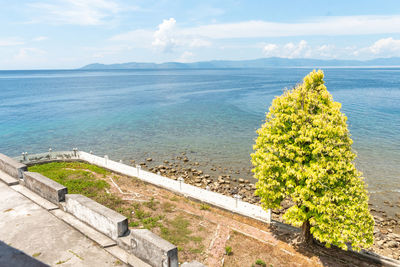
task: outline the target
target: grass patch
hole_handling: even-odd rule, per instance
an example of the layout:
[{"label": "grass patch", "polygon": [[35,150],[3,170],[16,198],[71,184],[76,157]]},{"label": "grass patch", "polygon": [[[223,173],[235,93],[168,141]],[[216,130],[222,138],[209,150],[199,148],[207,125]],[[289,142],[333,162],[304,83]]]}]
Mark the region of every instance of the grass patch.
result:
[{"label": "grass patch", "polygon": [[200,206],[200,210],[210,210],[210,206],[206,204],[202,203]]},{"label": "grass patch", "polygon": [[27,169],[33,172],[37,172],[67,187],[70,194],[81,194],[92,199],[109,208],[115,210],[125,202],[120,198],[111,194],[107,193],[106,189],[110,189],[110,185],[106,181],[96,178],[93,172],[104,176],[110,174],[110,172],[98,166],[80,162],[54,162],[32,166]]},{"label": "grass patch", "polygon": [[[160,226],[161,232],[161,237],[165,239],[175,245],[179,247],[185,247],[188,243],[193,242],[197,244],[201,243],[203,238],[196,236],[192,236],[192,232],[189,228],[190,222],[182,216],[178,215],[173,219],[167,221],[165,226]],[[202,251],[194,253],[201,253],[204,249],[201,244],[197,247]]]},{"label": "grass patch", "polygon": [[258,265],[259,266],[266,267],[266,263],[262,260],[261,259],[257,259],[255,263],[256,267]]},{"label": "grass patch", "polygon": [[164,212],[168,213],[173,211],[176,206],[175,204],[169,202],[165,202],[162,204],[162,208]]},{"label": "grass patch", "polygon": [[144,205],[154,211],[155,210],[156,210],[159,203],[160,202],[154,201],[154,197],[152,197],[149,201],[145,202]]},{"label": "grass patch", "polygon": [[140,222],[136,221],[132,221],[129,223],[129,227],[138,227],[140,224]]}]

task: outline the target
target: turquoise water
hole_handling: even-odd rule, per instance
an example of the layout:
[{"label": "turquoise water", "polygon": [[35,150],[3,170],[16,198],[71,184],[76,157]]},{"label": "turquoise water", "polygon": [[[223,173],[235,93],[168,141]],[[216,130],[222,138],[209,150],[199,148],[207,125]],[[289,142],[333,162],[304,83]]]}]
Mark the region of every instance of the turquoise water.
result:
[{"label": "turquoise water", "polygon": [[[248,172],[250,165],[249,161],[256,130],[263,122],[266,112],[274,97],[281,94],[284,88],[291,88],[303,78],[311,69],[302,68],[288,69],[273,69],[165,70],[128,70],[84,71],[79,70],[29,71],[0,71],[0,152],[12,156],[18,156],[22,152],[35,153],[47,151],[50,146],[55,150],[65,150],[74,147],[100,155],[108,154],[110,158],[128,160],[133,159],[142,160],[149,155],[159,162],[185,151],[189,158],[200,162],[204,168],[219,165],[242,170],[241,176],[252,176]],[[394,194],[400,191],[400,68],[326,68],[325,73],[326,85],[336,101],[342,102],[342,110],[349,118],[349,126],[354,142],[354,149],[358,154],[357,167],[363,171],[373,197],[395,201]]]}]

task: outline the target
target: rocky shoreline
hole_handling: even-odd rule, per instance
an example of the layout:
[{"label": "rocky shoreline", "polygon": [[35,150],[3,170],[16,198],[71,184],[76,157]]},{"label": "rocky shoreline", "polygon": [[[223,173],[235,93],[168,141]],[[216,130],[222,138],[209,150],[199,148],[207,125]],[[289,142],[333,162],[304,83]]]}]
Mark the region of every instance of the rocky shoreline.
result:
[{"label": "rocky shoreline", "polygon": [[[243,201],[258,205],[260,204],[260,198],[254,195],[255,188],[255,184],[245,178],[250,174],[250,170],[242,170],[242,175],[240,170],[236,170],[225,168],[221,166],[203,166],[199,162],[190,160],[184,151],[180,155],[168,160],[156,161],[149,157],[142,161],[138,162],[131,160],[132,165],[139,165],[144,169],[170,178],[176,180],[181,176],[185,183],[223,194],[229,196],[239,195]],[[378,254],[393,258],[393,259],[400,260],[400,198],[397,203],[384,203],[389,206],[397,205],[399,212],[394,216],[390,216],[384,211],[370,203],[370,208],[375,220],[375,228],[374,233],[375,241],[373,247],[368,250]],[[291,204],[285,201],[281,204],[283,208],[272,212],[272,219],[283,222],[282,216]]]}]

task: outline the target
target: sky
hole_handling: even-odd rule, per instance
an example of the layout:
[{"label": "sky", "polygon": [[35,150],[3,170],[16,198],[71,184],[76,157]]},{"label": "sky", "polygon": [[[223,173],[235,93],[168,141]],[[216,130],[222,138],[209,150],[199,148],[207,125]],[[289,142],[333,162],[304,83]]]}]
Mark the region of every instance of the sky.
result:
[{"label": "sky", "polygon": [[384,57],[400,57],[400,0],[324,0],[282,0],[278,1],[260,0],[179,1],[149,0],[138,1],[118,0],[0,0],[0,69],[62,69],[77,68],[92,63],[157,62],[190,62],[214,60],[237,60],[270,57],[331,59],[354,59],[365,60]]}]

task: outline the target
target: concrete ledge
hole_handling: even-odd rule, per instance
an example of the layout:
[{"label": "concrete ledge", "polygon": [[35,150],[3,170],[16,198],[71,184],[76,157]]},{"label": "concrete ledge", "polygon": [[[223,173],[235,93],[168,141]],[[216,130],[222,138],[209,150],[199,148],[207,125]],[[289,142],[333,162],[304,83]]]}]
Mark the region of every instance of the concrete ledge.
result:
[{"label": "concrete ledge", "polygon": [[145,262],[149,264],[154,267],[178,267],[178,251],[176,246],[163,239],[157,235],[146,229],[133,229],[127,237],[118,238],[117,243],[119,246],[128,251]]},{"label": "concrete ledge", "polygon": [[19,184],[17,185],[15,185],[11,186],[12,189],[23,195],[32,201],[48,211],[58,209],[59,207],[53,203],[43,198],[34,192],[23,186]]},{"label": "concrete ledge", "polygon": [[20,184],[19,183],[19,179],[17,178],[15,178],[4,172],[0,170],[0,180],[2,181],[9,186],[14,185]]},{"label": "concrete ledge", "polygon": [[24,185],[44,198],[56,204],[60,202],[65,200],[65,196],[67,193],[67,188],[64,186],[38,173],[32,172],[24,172]]},{"label": "concrete ledge", "polygon": [[144,262],[135,256],[129,253],[121,248],[117,246],[113,246],[111,247],[105,248],[106,251],[115,257],[119,259],[126,264],[130,265],[128,266],[139,267],[150,267],[152,266]]},{"label": "concrete ledge", "polygon": [[97,230],[101,232],[115,240],[119,237],[123,236],[128,230],[128,221],[126,217],[96,202],[84,196],[77,194],[67,194],[66,197],[65,210],[77,218],[93,227]]},{"label": "concrete ledge", "polygon": [[97,243],[98,244],[103,248],[111,247],[116,245],[116,242],[110,238],[99,232],[94,229],[76,218],[72,215],[66,212],[59,209],[55,210],[50,211],[53,215],[62,220],[73,227],[86,236]]},{"label": "concrete ledge", "polygon": [[182,267],[206,267],[205,265],[195,260],[194,261],[188,262],[183,263],[181,266]]},{"label": "concrete ledge", "polygon": [[27,166],[12,159],[3,154],[0,153],[0,170],[1,170],[13,177],[22,179],[23,177],[23,172],[26,171],[27,171]]}]

